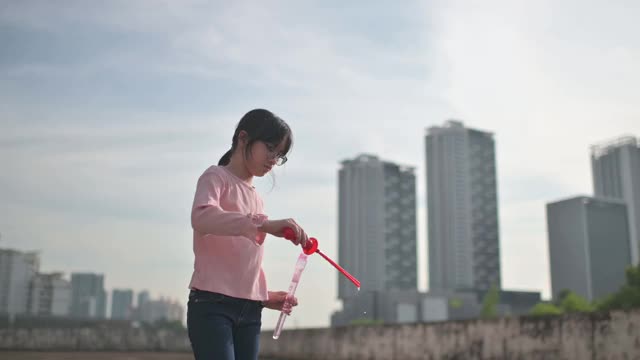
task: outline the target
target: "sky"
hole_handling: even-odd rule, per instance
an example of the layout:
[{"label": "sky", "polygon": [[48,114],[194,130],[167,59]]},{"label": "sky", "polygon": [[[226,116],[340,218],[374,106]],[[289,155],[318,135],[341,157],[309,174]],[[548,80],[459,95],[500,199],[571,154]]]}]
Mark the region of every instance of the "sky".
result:
[{"label": "sky", "polygon": [[[337,260],[337,173],[341,161],[368,152],[388,161],[415,166],[417,176],[419,289],[427,290],[424,129],[458,118],[469,127],[492,132],[496,141],[502,276],[503,288],[538,291],[548,298],[550,288],[545,203],[592,192],[589,146],[624,135],[640,136],[640,3],[636,1],[521,1],[517,0],[365,2],[311,1],[117,1],[7,1],[0,2],[0,247],[41,252],[41,271],[105,273],[105,288],[148,289],[153,297],[170,297],[185,304],[193,263],[190,209],[198,176],[230,148],[233,129],[243,114],[256,107],[268,108],[290,123],[295,143],[286,165],[275,170],[275,176],[256,180],[270,218],[292,217],[320,242],[322,251]],[[319,257],[311,257],[297,292],[300,304],[286,324],[290,327],[327,327],[331,313],[341,307],[336,298],[337,271]],[[287,290],[299,250],[283,240],[269,237],[266,243],[264,267],[271,290]],[[263,314],[263,329],[274,328],[279,313],[271,310]]]}]

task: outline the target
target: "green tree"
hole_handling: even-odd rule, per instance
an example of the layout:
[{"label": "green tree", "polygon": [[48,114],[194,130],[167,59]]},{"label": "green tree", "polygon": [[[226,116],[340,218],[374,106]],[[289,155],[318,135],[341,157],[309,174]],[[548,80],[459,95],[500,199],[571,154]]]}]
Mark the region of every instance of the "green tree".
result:
[{"label": "green tree", "polygon": [[561,315],[563,312],[561,308],[557,306],[552,303],[548,303],[542,302],[537,304],[531,309],[530,314],[533,315],[537,316],[550,315]]},{"label": "green tree", "polygon": [[358,319],[353,320],[348,324],[351,325],[382,325],[384,321],[380,320],[373,319],[367,318],[360,318]]},{"label": "green tree", "polygon": [[591,305],[587,300],[573,292],[569,292],[560,302],[560,308],[566,313],[591,312],[595,310],[594,306]]},{"label": "green tree", "polygon": [[553,302],[542,302],[537,304],[531,309],[530,314],[535,315],[559,315],[565,313],[571,313],[592,312],[597,308],[588,302],[587,300],[570,290],[564,289],[558,293],[557,299]]},{"label": "green tree", "polygon": [[463,302],[461,299],[457,298],[453,298],[449,300],[449,306],[454,309],[457,309],[462,307],[463,306]]},{"label": "green tree", "polygon": [[496,308],[499,303],[499,292],[498,288],[494,285],[488,291],[484,296],[482,308],[481,312],[480,317],[484,319],[492,318],[496,317],[497,313],[497,309]]},{"label": "green tree", "polygon": [[640,307],[640,265],[633,267],[629,267],[626,271],[626,283],[622,286],[620,290],[598,303],[597,310],[608,311],[616,309],[621,309],[625,310]]},{"label": "green tree", "polygon": [[561,307],[561,304],[564,299],[570,294],[572,293],[572,291],[568,289],[562,289],[558,294],[558,295],[554,301],[553,303],[558,307]]},{"label": "green tree", "polygon": [[636,308],[640,308],[640,265],[627,268],[625,274],[625,284],[616,292],[592,304],[583,298],[569,290],[561,290],[553,304],[545,303],[539,303],[531,310],[531,314],[535,315],[556,314],[559,309],[562,313],[591,312],[596,310],[601,311],[609,311],[618,309],[625,310]]}]

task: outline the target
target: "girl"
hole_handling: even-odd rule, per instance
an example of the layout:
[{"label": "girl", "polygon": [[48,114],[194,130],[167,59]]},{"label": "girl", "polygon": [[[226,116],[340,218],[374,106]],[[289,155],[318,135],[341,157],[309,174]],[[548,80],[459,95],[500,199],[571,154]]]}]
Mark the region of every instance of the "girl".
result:
[{"label": "girl", "polygon": [[[274,292],[268,291],[262,267],[263,245],[267,233],[281,238],[286,227],[292,228],[297,235],[292,244],[304,246],[308,240],[306,233],[293,219],[270,220],[263,213],[263,203],[252,184],[253,176],[261,177],[270,172],[274,165],[283,165],[287,160],[287,155],[292,145],[292,135],[289,126],[281,119],[267,110],[257,109],[244,114],[233,135],[231,148],[220,160],[217,166],[212,166],[203,173],[198,181],[191,216],[193,230],[194,270],[191,281],[187,315],[188,333],[196,360],[210,360],[215,359],[234,360],[257,359],[258,354],[262,307],[281,311],[286,295],[284,291]],[[292,298],[293,306],[297,305],[297,300]]]}]

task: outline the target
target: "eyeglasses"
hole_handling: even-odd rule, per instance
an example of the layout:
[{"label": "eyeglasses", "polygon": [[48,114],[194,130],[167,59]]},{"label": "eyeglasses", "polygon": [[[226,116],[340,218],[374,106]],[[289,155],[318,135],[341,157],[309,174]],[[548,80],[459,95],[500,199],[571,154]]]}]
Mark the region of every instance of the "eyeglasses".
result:
[{"label": "eyeglasses", "polygon": [[267,153],[269,158],[271,159],[275,159],[277,164],[275,165],[280,166],[287,162],[287,157],[278,153],[275,148],[275,146],[269,143],[264,143],[267,149]]}]

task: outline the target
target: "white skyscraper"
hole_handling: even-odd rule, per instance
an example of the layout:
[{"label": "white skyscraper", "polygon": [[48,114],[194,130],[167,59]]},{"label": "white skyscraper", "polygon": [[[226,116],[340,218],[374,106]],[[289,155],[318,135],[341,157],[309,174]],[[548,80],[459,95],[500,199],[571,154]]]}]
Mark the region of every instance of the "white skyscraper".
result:
[{"label": "white skyscraper", "polygon": [[24,314],[28,312],[28,299],[31,282],[38,271],[39,267],[39,255],[35,252],[22,252],[10,249],[0,249],[0,314],[6,314],[13,316],[20,314]]},{"label": "white skyscraper", "polygon": [[62,273],[58,273],[44,274],[40,273],[35,275],[31,283],[29,295],[29,312],[31,315],[46,316],[68,316],[70,312],[71,300],[71,284],[68,280],[64,279]]},{"label": "white skyscraper", "polygon": [[626,202],[630,237],[630,248],[632,263],[636,266],[640,260],[640,142],[632,136],[625,136],[606,143],[592,146],[591,151],[592,172],[595,196],[618,199]]},{"label": "white skyscraper", "polygon": [[495,149],[493,134],[464,127],[463,123],[456,121],[448,121],[443,127],[429,127],[426,138],[427,220],[429,259],[429,291],[450,291],[471,289],[486,290],[494,285],[501,288],[500,260]]}]

